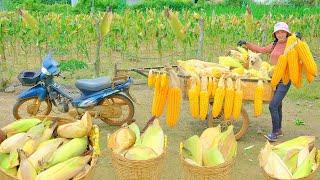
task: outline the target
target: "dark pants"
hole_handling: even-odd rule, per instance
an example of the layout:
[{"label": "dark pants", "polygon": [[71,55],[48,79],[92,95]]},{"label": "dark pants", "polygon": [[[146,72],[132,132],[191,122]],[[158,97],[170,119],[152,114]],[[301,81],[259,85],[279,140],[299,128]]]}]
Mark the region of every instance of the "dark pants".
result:
[{"label": "dark pants", "polygon": [[272,132],[275,133],[279,132],[281,130],[282,124],[282,101],[290,88],[291,82],[290,82],[286,85],[281,82],[277,85],[277,86],[272,99],[269,105],[269,109],[271,114],[272,122]]}]

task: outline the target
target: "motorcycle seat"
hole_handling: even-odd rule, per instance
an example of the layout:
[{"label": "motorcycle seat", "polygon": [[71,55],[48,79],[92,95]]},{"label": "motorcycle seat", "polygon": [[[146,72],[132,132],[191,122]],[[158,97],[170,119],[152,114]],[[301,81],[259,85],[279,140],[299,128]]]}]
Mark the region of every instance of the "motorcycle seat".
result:
[{"label": "motorcycle seat", "polygon": [[100,78],[90,79],[81,79],[76,81],[75,85],[79,90],[86,91],[98,91],[111,87],[112,83],[112,81],[110,77],[98,77]]}]

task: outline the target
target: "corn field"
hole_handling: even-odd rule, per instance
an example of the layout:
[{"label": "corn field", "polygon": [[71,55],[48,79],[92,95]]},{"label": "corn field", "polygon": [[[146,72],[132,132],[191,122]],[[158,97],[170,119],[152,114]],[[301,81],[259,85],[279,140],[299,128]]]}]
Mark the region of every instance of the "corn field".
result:
[{"label": "corn field", "polygon": [[[272,42],[273,25],[278,21],[284,21],[288,23],[292,32],[301,32],[316,57],[320,56],[319,52],[320,44],[320,14],[315,14],[298,17],[266,14],[260,18],[255,18],[254,13],[251,20],[245,12],[239,16],[228,14],[223,15],[209,14],[202,12],[197,13],[186,10],[177,12],[185,37],[182,42],[178,39],[169,22],[165,10],[159,12],[153,9],[144,11],[127,9],[122,14],[114,13],[110,31],[102,41],[101,53],[102,63],[101,69],[105,72],[111,68],[115,62],[120,62],[131,66],[134,61],[136,66],[142,66],[147,63],[150,65],[162,63],[162,59],[172,62],[179,59],[197,58],[208,61],[216,61],[216,57],[235,47],[237,42],[241,39],[265,45]],[[90,66],[94,64],[96,53],[96,42],[98,38],[96,25],[102,20],[103,12],[91,15],[84,14],[70,15],[51,13],[46,15],[32,14],[38,29],[34,30],[33,26],[25,22],[21,15],[17,12],[1,12],[0,17],[0,52],[4,70],[13,66],[12,70],[8,70],[6,75],[16,73],[23,69],[34,69],[40,67],[41,60],[48,51],[53,51],[56,60],[80,59],[87,62]],[[203,31],[202,44],[199,43],[199,37]],[[198,24],[203,20],[203,28]]]}]

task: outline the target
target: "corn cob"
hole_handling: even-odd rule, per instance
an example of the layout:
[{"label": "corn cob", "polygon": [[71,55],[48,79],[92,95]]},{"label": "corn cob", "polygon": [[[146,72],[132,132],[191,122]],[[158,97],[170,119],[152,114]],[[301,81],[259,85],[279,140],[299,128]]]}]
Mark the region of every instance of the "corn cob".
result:
[{"label": "corn cob", "polygon": [[315,78],[315,76],[310,73],[306,70],[304,63],[302,66],[303,66],[302,69],[303,73],[305,74],[306,78],[307,79],[309,83],[313,82]]},{"label": "corn cob", "polygon": [[297,43],[296,48],[299,58],[299,59],[304,65],[308,73],[309,73],[314,76],[318,75],[317,74],[317,65],[314,60],[311,52],[307,43],[302,41],[298,41],[298,45]]},{"label": "corn cob", "polygon": [[89,138],[91,143],[93,146],[93,156],[99,156],[100,154],[99,135],[100,137],[99,127],[97,125],[93,125],[93,126],[91,130]]},{"label": "corn cob", "polygon": [[168,82],[169,84],[169,79],[166,73],[163,73],[161,76],[161,84],[160,82],[161,87],[168,87],[169,86]]},{"label": "corn cob", "polygon": [[57,149],[57,150],[52,156],[47,165],[49,167],[53,166],[54,165],[67,160],[73,157],[79,156],[80,155],[86,151],[88,143],[88,139],[87,136],[85,136],[81,138],[75,138],[71,140]]},{"label": "corn cob", "polygon": [[199,111],[200,111],[199,115],[201,120],[205,120],[207,115],[209,104],[209,94],[207,90],[208,84],[208,78],[204,76],[204,77],[201,78],[201,89],[199,97],[200,101],[199,106]]},{"label": "corn cob", "polygon": [[167,101],[167,97],[169,88],[169,84],[168,83],[169,81],[167,76],[165,72],[164,74],[160,75],[160,84],[158,102],[156,109],[155,115],[156,117],[160,117],[163,112],[165,105]]},{"label": "corn cob", "polygon": [[74,123],[69,123],[58,126],[57,131],[57,132],[60,137],[69,138],[81,138],[79,137],[87,136],[91,130],[92,126],[92,118],[91,116],[87,111],[82,117],[80,121],[72,122]]},{"label": "corn cob", "polygon": [[192,117],[194,118],[198,118],[199,116],[199,93],[198,95],[195,85],[194,87],[190,88],[188,92],[189,102],[190,109]]},{"label": "corn cob", "polygon": [[19,133],[28,131],[28,130],[41,122],[39,119],[33,118],[29,118],[31,119],[23,119],[18,121],[14,121],[14,122],[9,124],[1,129],[4,133],[8,136]]},{"label": "corn cob", "polygon": [[160,76],[158,73],[155,78],[155,85],[153,98],[152,105],[152,115],[155,116],[156,116],[158,106],[160,99],[159,100],[160,96],[160,89],[161,83]]},{"label": "corn cob", "polygon": [[300,74],[299,73],[299,62],[298,55],[295,49],[292,49],[292,50],[288,52],[287,59],[288,57],[288,63],[289,75],[290,79],[294,85],[298,84]]},{"label": "corn cob", "polygon": [[264,88],[262,80],[260,80],[259,79],[258,84],[255,90],[254,99],[254,114],[256,117],[261,115],[262,113],[263,97],[264,92]]},{"label": "corn cob", "polygon": [[91,156],[89,155],[85,156],[80,156],[74,157],[65,161],[55,165],[55,166],[49,168],[37,175],[35,179],[38,180],[44,180],[53,179],[51,180],[60,179],[71,179],[81,171],[88,163],[91,159]]},{"label": "corn cob", "polygon": [[167,113],[166,122],[169,127],[174,127],[177,123],[179,119],[181,107],[181,92],[180,88],[176,87],[173,87],[169,89],[168,102],[168,108]]},{"label": "corn cob", "polygon": [[217,117],[220,113],[222,108],[225,95],[225,86],[224,77],[222,76],[219,80],[218,86],[215,93],[214,98],[213,106],[212,111],[212,115],[213,117]]},{"label": "corn cob", "polygon": [[36,170],[30,161],[28,160],[27,155],[23,150],[20,149],[18,150],[20,159],[20,164],[17,175],[18,179],[20,179],[31,180],[36,178],[37,174]]},{"label": "corn cob", "polygon": [[302,85],[302,70],[303,66],[302,62],[299,61],[298,64],[298,73],[297,71],[298,77],[297,82],[293,82],[293,83],[296,88],[300,88]]},{"label": "corn cob", "polygon": [[30,137],[27,137],[26,133],[19,133],[10,137],[3,141],[0,145],[0,153],[10,153],[10,152],[15,150],[24,144],[29,138]]},{"label": "corn cob", "polygon": [[224,106],[224,118],[225,120],[229,120],[232,114],[234,99],[234,92],[235,94],[234,89],[233,82],[231,78],[228,78],[227,81],[227,85],[225,97]]},{"label": "corn cob", "polygon": [[282,80],[285,85],[287,85],[288,84],[290,80],[289,71],[289,67],[287,66],[284,74],[283,75]]},{"label": "corn cob", "polygon": [[276,65],[275,66],[271,81],[271,85],[274,87],[276,87],[276,86],[279,82],[283,76],[285,72],[288,62],[287,60],[287,56],[283,55],[280,55],[278,59],[278,61]]},{"label": "corn cob", "polygon": [[208,82],[207,91],[209,95],[209,97],[210,97],[212,93],[213,83],[212,77],[208,77]]},{"label": "corn cob", "polygon": [[233,113],[233,117],[235,120],[239,119],[240,114],[241,112],[242,106],[243,92],[241,88],[241,81],[242,80],[238,79],[236,81],[236,88],[234,98]]},{"label": "corn cob", "polygon": [[110,32],[112,20],[113,18],[113,14],[110,8],[107,12],[105,12],[101,23],[100,26],[100,30],[101,38],[103,38]]},{"label": "corn cob", "polygon": [[176,125],[178,121],[180,116],[181,106],[182,96],[180,87],[179,82],[178,75],[177,77],[176,73],[172,70],[169,71],[170,75],[170,80],[171,86],[169,90],[168,107],[166,119],[166,122],[169,127],[172,127]]},{"label": "corn cob", "polygon": [[16,167],[12,168],[10,168],[9,159],[9,154],[5,153],[0,153],[0,169],[8,174],[13,175],[11,176],[16,176],[17,174],[17,169]]},{"label": "corn cob", "polygon": [[211,96],[214,97],[215,95],[216,90],[218,85],[217,80],[214,76],[212,79],[212,85]]},{"label": "corn cob", "polygon": [[154,87],[155,83],[156,76],[155,75],[153,72],[153,70],[150,70],[148,74],[148,86],[151,87],[149,88]]},{"label": "corn cob", "polygon": [[48,162],[50,158],[58,148],[60,146],[65,142],[66,142],[67,139],[63,138],[54,138],[56,139],[48,140],[46,141],[39,145],[39,146],[35,152],[28,158],[38,173],[41,169],[43,168],[41,166]]}]

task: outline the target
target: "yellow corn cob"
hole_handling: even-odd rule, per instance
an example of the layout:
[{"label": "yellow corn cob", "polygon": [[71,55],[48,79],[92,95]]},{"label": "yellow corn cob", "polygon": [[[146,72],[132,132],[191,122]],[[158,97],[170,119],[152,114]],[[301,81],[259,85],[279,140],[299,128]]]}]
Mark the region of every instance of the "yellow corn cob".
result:
[{"label": "yellow corn cob", "polygon": [[93,156],[98,156],[100,155],[100,151],[99,136],[100,136],[99,127],[97,125],[93,125],[91,130],[89,138],[91,142],[91,143],[93,146]]},{"label": "yellow corn cob", "polygon": [[241,88],[241,81],[242,80],[238,79],[236,81],[236,88],[234,98],[233,113],[233,117],[235,120],[239,119],[240,114],[241,112],[242,106],[243,92]]},{"label": "yellow corn cob", "polygon": [[209,97],[211,96],[212,92],[213,82],[212,77],[208,77],[208,83],[207,90]]},{"label": "yellow corn cob", "polygon": [[166,122],[169,127],[172,127],[176,125],[179,119],[180,115],[181,108],[182,94],[181,92],[179,79],[176,73],[171,69],[170,71],[169,69],[170,79],[170,86],[168,98],[168,107],[166,119]]},{"label": "yellow corn cob", "polygon": [[160,76],[158,73],[155,78],[155,85],[153,98],[152,107],[152,115],[155,116],[156,116],[158,106],[160,99],[159,100],[160,96],[160,91],[161,93],[160,89],[161,83]]},{"label": "yellow corn cob", "polygon": [[299,58],[299,60],[304,64],[305,68],[311,75],[316,76],[317,74],[317,65],[314,60],[311,52],[309,48],[309,47],[306,42],[302,41],[298,41],[298,45],[297,43],[296,48]]},{"label": "yellow corn cob", "polygon": [[51,179],[71,179],[76,175],[88,164],[91,159],[91,156],[89,155],[85,156],[80,156],[74,157],[58,164],[57,164],[54,166],[47,169],[36,176],[35,180],[47,180],[48,178]]},{"label": "yellow corn cob", "polygon": [[166,87],[170,84],[167,83],[169,83],[169,79],[166,73],[163,73],[161,76],[161,87]]},{"label": "yellow corn cob", "polygon": [[291,49],[293,50],[289,51],[287,56],[288,60],[289,75],[290,79],[294,85],[298,84],[300,74],[299,73],[299,64],[298,55],[295,49]]},{"label": "yellow corn cob", "polygon": [[289,67],[287,66],[284,74],[283,75],[282,80],[285,85],[287,85],[288,84],[290,80],[289,71]]},{"label": "yellow corn cob", "polygon": [[198,94],[200,93],[201,89],[201,82],[199,78],[197,78],[196,83],[196,90]]},{"label": "yellow corn cob", "polygon": [[302,85],[302,70],[303,66],[302,62],[299,61],[298,64],[298,70],[297,75],[298,73],[297,78],[298,78],[296,82],[292,81],[292,82],[296,88],[300,88]]},{"label": "yellow corn cob", "polygon": [[307,79],[309,83],[313,82],[315,78],[315,76],[310,73],[306,70],[304,63],[302,66],[303,66],[302,69],[303,73],[305,74],[306,78]]},{"label": "yellow corn cob", "polygon": [[215,93],[214,98],[213,106],[212,111],[212,115],[213,117],[217,117],[220,113],[222,108],[225,95],[225,88],[224,77],[221,77],[219,80],[218,86]]},{"label": "yellow corn cob", "polygon": [[169,89],[168,96],[168,107],[167,111],[166,122],[169,127],[172,127],[176,125],[179,119],[181,108],[181,100],[182,102],[181,89],[178,87],[172,87]]},{"label": "yellow corn cob", "polygon": [[283,76],[285,72],[287,65],[287,56],[283,55],[280,55],[278,59],[278,61],[274,68],[274,70],[271,81],[271,85],[274,87],[276,87],[276,86],[279,82]]},{"label": "yellow corn cob", "polygon": [[199,115],[201,120],[205,120],[206,119],[207,111],[208,113],[209,101],[209,94],[207,90],[208,84],[208,78],[206,77],[202,77],[201,80],[201,89],[199,97],[200,101],[199,105],[200,105],[199,109],[200,108],[199,112],[200,111]]},{"label": "yellow corn cob", "polygon": [[169,91],[169,86],[168,81],[169,83],[168,77],[166,73],[163,73],[160,77],[159,79],[160,83],[159,92],[156,106],[156,110],[154,115],[157,117],[160,117],[163,112],[167,99],[168,89]]},{"label": "yellow corn cob", "polygon": [[224,106],[224,118],[225,120],[229,120],[231,116],[233,108],[234,98],[234,91],[233,82],[231,78],[228,78],[227,81],[227,85],[225,97]]},{"label": "yellow corn cob", "polygon": [[264,89],[262,80],[259,80],[257,86],[255,90],[254,99],[254,114],[256,117],[261,115],[262,113],[263,97]]},{"label": "yellow corn cob", "polygon": [[156,76],[153,72],[153,70],[150,70],[148,74],[148,86],[151,87],[149,88],[154,87],[155,83]]},{"label": "yellow corn cob", "polygon": [[113,20],[113,14],[111,10],[109,9],[108,11],[104,13],[104,16],[100,25],[100,30],[101,38],[104,38],[109,32],[111,28],[112,18]]},{"label": "yellow corn cob", "polygon": [[211,96],[214,97],[215,95],[216,90],[218,85],[217,80],[214,76],[212,79],[212,85]]},{"label": "yellow corn cob", "polygon": [[190,109],[192,117],[194,118],[198,118],[199,116],[199,93],[198,95],[195,85],[194,87],[190,88],[188,92],[189,102]]}]

